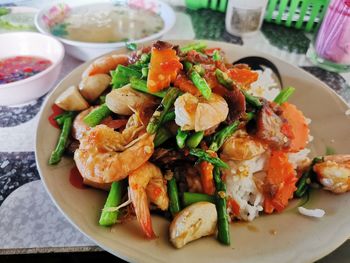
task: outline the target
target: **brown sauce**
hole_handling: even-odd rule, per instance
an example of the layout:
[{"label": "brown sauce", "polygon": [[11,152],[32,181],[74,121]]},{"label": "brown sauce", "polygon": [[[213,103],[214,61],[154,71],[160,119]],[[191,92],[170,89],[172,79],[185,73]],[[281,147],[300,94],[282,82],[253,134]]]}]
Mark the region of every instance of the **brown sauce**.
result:
[{"label": "brown sauce", "polygon": [[252,225],[248,225],[250,224],[246,225],[247,229],[252,232],[259,232],[259,229],[256,227]]},{"label": "brown sauce", "polygon": [[85,189],[89,188],[83,183],[83,178],[80,173],[76,166],[75,165],[72,169],[71,167],[70,173],[69,180],[72,186],[79,189]]}]

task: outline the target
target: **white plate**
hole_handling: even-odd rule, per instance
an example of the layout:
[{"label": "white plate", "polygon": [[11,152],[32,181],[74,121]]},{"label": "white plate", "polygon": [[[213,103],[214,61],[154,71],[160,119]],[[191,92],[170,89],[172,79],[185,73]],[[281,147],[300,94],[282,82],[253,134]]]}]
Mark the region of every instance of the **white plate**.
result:
[{"label": "white plate", "polygon": [[[152,217],[154,229],[160,238],[153,240],[145,240],[136,221],[110,228],[106,228],[98,226],[98,218],[106,197],[105,193],[92,189],[80,190],[72,186],[69,182],[69,170],[73,165],[73,161],[67,158],[56,166],[48,166],[48,160],[51,152],[54,148],[60,132],[51,126],[47,120],[51,112],[51,107],[58,95],[68,87],[79,82],[82,71],[90,64],[86,63],[76,69],[62,81],[48,97],[41,112],[36,141],[36,153],[37,165],[42,179],[51,197],[61,211],[77,228],[104,249],[126,260],[136,262],[266,262],[309,262],[314,261],[328,254],[339,246],[350,236],[350,214],[348,210],[350,203],[350,194],[334,195],[324,191],[317,191],[305,207],[314,208],[323,208],[327,213],[322,219],[312,219],[298,214],[294,208],[283,213],[260,217],[251,223],[236,223],[231,225],[231,246],[227,247],[219,244],[214,237],[205,238],[189,244],[179,250],[172,247],[168,241],[168,230],[169,222],[157,216]],[[348,153],[350,148],[350,116],[344,115],[348,107],[345,102],[323,83],[303,70],[271,56],[239,46],[220,42],[207,41],[209,47],[221,47],[225,52],[230,62],[245,56],[263,56],[273,61],[282,73],[284,85],[296,87],[296,91],[291,100],[312,120],[310,127],[314,140],[311,146],[312,154],[324,154],[326,146],[330,146],[335,149],[337,153]],[[183,45],[190,41],[173,41],[173,43]],[[118,53],[127,52],[121,49]],[[295,206],[296,202],[292,202],[291,206]]]}]

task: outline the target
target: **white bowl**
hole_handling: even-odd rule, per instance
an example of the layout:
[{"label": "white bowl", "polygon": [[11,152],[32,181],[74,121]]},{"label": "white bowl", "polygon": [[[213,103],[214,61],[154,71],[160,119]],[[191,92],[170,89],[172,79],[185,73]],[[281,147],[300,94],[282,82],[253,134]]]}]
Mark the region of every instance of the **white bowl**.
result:
[{"label": "white bowl", "polygon": [[31,32],[16,32],[12,33],[8,33],[0,34],[0,60],[6,58],[16,56],[38,56],[50,60],[53,64],[43,71],[28,78],[6,84],[0,84],[0,105],[11,105],[23,103],[30,101],[43,95],[49,91],[53,86],[59,75],[64,55],[64,48],[62,44],[54,38],[52,37],[37,33]]},{"label": "white bowl", "polygon": [[[103,43],[96,43],[75,41],[57,37],[64,45],[67,53],[76,58],[85,61],[90,60],[97,57],[120,48],[125,47],[125,42]],[[164,26],[162,30],[147,37],[131,41],[134,43],[142,43],[161,38],[166,33],[174,26],[176,19],[175,13],[169,5],[157,0],[143,0],[142,3],[146,6],[155,6],[158,13],[163,20]],[[39,32],[53,36],[50,31],[48,26],[45,22],[44,16],[50,14],[50,11],[59,5],[51,5],[40,10],[35,17],[35,24]],[[115,4],[115,1],[111,0],[78,0],[74,1],[60,1],[60,3],[66,3],[71,8],[97,3],[111,4]],[[127,4],[131,1],[122,0],[117,3],[123,3]]]}]

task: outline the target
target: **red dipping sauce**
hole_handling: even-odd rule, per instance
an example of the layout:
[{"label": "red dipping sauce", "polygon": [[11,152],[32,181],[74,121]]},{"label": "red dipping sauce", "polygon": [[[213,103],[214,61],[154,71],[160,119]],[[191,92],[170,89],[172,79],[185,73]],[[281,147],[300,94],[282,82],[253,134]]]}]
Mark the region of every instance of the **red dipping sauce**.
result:
[{"label": "red dipping sauce", "polygon": [[44,58],[33,56],[16,56],[0,60],[0,84],[5,84],[25,79],[30,77],[43,71],[49,67],[53,63],[49,60]]}]

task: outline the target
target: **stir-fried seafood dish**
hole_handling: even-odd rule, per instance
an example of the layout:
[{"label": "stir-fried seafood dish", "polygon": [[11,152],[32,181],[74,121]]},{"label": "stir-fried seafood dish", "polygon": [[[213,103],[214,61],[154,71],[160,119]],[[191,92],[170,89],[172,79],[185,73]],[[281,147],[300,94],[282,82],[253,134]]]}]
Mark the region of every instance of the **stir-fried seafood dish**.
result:
[{"label": "stir-fried seafood dish", "polygon": [[152,45],[133,51],[128,55],[107,55],[92,62],[83,73],[79,84],[67,88],[54,103],[63,111],[53,119],[62,132],[49,160],[50,165],[58,164],[64,154],[72,156],[85,185],[109,192],[98,223],[102,226],[110,226],[136,218],[145,237],[152,239],[158,237],[152,226],[151,212],[155,211],[169,220],[169,232],[170,242],[179,249],[189,242],[213,234],[222,244],[230,244],[230,224],[239,220],[252,221],[260,215],[282,212],[292,198],[302,198],[313,185],[338,194],[350,191],[350,155],[335,155],[308,157],[309,151],[307,146],[312,138],[308,126],[310,121],[297,106],[287,101],[296,89],[289,87],[280,90],[275,87],[269,69],[254,71],[246,64],[229,64],[221,48],[209,48],[203,43],[195,43],[182,47],[158,40]]}]

